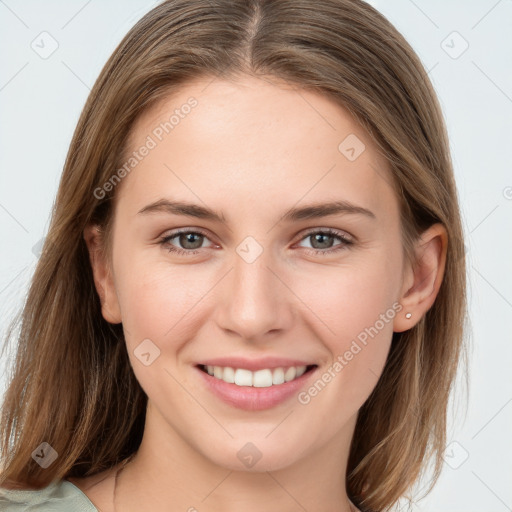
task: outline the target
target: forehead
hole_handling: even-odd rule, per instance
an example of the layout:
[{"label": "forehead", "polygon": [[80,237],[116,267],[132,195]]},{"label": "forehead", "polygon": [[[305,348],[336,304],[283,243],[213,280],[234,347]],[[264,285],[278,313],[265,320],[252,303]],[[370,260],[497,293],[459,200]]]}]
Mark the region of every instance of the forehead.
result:
[{"label": "forehead", "polygon": [[[135,151],[139,153],[136,163],[116,191],[120,200],[133,212],[162,197],[201,201],[221,210],[252,204],[262,211],[268,211],[271,206],[278,208],[290,207],[299,202],[339,199],[346,199],[377,212],[397,213],[397,204],[387,163],[365,131],[346,110],[322,94],[303,90],[275,79],[246,77],[235,80],[203,79],[188,83],[144,113],[132,127],[126,159]],[[151,149],[139,151],[145,146]]]}]

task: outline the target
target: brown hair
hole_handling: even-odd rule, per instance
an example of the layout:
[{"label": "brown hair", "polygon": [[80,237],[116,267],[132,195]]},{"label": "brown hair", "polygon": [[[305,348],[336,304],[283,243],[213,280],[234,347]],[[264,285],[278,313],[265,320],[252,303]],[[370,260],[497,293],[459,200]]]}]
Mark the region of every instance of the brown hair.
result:
[{"label": "brown hair", "polygon": [[[440,473],[445,442],[448,403],[462,353],[466,305],[466,276],[463,234],[446,130],[438,100],[424,68],[409,44],[379,12],[360,0],[168,0],[151,10],[131,29],[106,63],[86,102],[69,149],[52,214],[50,227],[21,316],[15,363],[2,407],[0,448],[3,467],[0,483],[9,481],[40,489],[56,479],[91,475],[111,467],[136,451],[142,439],[147,398],[135,377],[128,358],[121,325],[111,325],[103,319],[82,231],[91,222],[102,226],[107,254],[115,188],[99,201],[92,192],[106,183],[121,164],[131,127],[140,114],[193,79],[201,77],[231,78],[241,74],[281,79],[302,89],[322,93],[352,113],[390,164],[400,204],[404,252],[411,263],[413,243],[424,229],[439,221],[446,228],[449,242],[443,282],[433,306],[411,330],[394,334],[387,362],[376,388],[360,410],[349,457],[346,482],[348,495],[358,507],[380,511],[393,505],[422,474],[431,458],[434,462],[430,491]],[[43,442],[48,442],[59,456],[47,469],[41,468],[30,455]],[[12,325],[7,339],[11,338],[15,329]]]}]

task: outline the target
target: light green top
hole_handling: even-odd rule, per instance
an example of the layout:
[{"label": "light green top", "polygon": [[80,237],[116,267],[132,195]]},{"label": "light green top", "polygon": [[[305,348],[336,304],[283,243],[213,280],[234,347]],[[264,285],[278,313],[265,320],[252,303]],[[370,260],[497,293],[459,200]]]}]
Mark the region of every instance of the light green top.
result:
[{"label": "light green top", "polygon": [[66,480],[61,480],[51,484],[46,487],[39,490],[31,490],[9,489],[0,488],[0,510],[3,512],[99,512],[88,498],[77,486]]}]

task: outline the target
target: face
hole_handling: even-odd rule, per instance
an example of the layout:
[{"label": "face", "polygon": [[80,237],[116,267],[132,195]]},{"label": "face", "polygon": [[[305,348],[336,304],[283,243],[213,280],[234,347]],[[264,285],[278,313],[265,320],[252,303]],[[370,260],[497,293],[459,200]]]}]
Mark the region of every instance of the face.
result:
[{"label": "face", "polygon": [[[129,152],[138,151],[137,163],[117,186],[112,248],[112,279],[104,282],[104,316],[110,321],[123,322],[128,353],[136,376],[149,399],[148,420],[158,427],[162,438],[171,445],[181,443],[203,459],[226,468],[241,469],[248,456],[261,456],[257,470],[282,469],[315,454],[335,450],[354,428],[357,413],[377,383],[388,355],[404,282],[399,210],[388,167],[365,132],[346,111],[320,94],[299,91],[280,82],[245,78],[235,81],[192,82],[141,117],[132,129]],[[336,203],[338,208],[323,209],[314,206]]]}]

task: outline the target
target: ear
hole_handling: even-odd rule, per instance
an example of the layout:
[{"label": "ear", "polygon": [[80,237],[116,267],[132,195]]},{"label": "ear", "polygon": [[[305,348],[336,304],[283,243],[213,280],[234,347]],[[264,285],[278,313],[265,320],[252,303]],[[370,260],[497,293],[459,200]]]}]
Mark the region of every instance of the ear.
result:
[{"label": "ear", "polygon": [[[403,308],[399,315],[395,316],[393,332],[403,332],[413,327],[433,305],[441,285],[445,268],[448,239],[446,228],[442,224],[438,223],[428,228],[421,236],[415,247],[416,264],[407,266],[399,301]],[[407,313],[411,314],[410,318],[405,318]]]},{"label": "ear", "polygon": [[102,238],[99,226],[90,224],[84,229],[83,236],[87,246],[91,265],[93,273],[95,286],[101,302],[102,314],[105,320],[114,324],[121,323],[121,314],[111,270],[106,259],[103,255],[102,249]]}]

